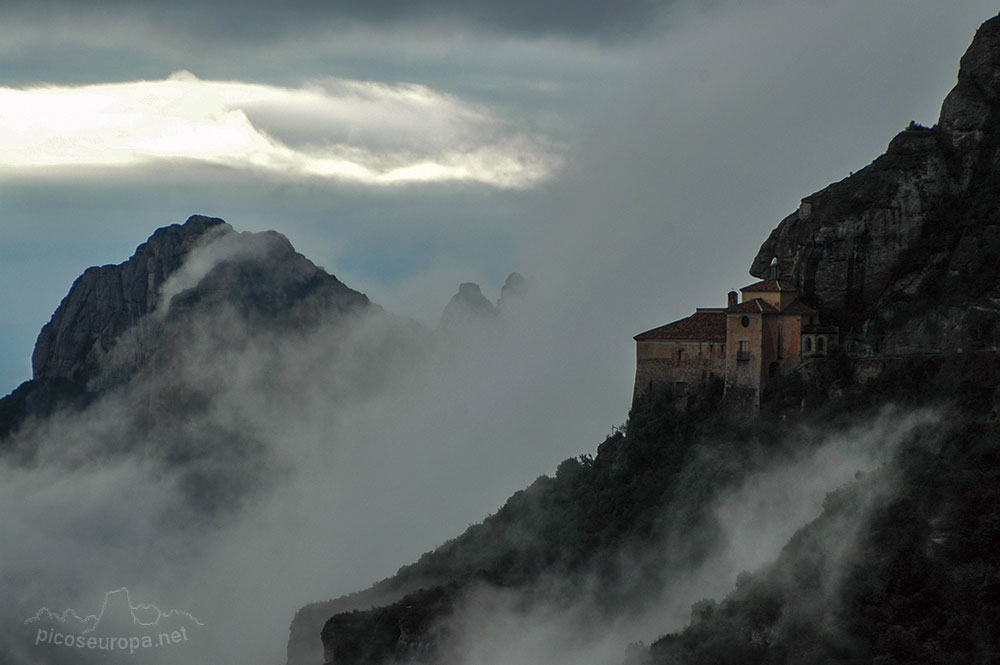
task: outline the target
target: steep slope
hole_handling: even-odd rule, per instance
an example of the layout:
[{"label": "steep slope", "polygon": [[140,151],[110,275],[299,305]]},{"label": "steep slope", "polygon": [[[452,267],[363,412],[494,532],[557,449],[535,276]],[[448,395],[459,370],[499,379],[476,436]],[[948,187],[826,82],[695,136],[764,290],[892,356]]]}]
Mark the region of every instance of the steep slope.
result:
[{"label": "steep slope", "polygon": [[[282,365],[282,348],[327,330],[333,333],[361,315],[382,315],[382,310],[295,251],[286,238],[275,232],[239,233],[220,219],[193,216],[184,223],[159,229],[124,263],[88,269],[74,284],[40,334],[33,358],[35,376],[0,402],[0,447],[12,464],[25,465],[60,458],[71,452],[89,462],[119,460],[134,454],[157,463],[164,473],[176,475],[189,509],[210,514],[236,506],[255,490],[267,485],[280,470],[273,468],[273,453],[251,427],[231,417],[212,417],[217,404],[224,404],[226,390],[255,370],[267,382],[268,365]],[[65,448],[51,441],[46,428],[56,427],[65,432],[87,431],[93,421],[101,423],[101,435],[84,448]],[[327,358],[334,358],[337,347],[335,336],[324,348]],[[364,390],[365,380],[357,379],[356,390]]]},{"label": "steep slope", "polygon": [[[700,475],[695,472],[676,482],[687,461],[708,460],[699,453],[718,424],[709,422],[703,410],[675,411],[665,402],[650,403],[647,417],[636,417],[628,438],[616,434],[601,445],[597,457],[565,460],[552,478],[543,476],[526,489],[515,494],[496,514],[364,592],[303,609],[291,626],[288,663],[314,663],[323,656],[315,640],[321,627],[327,659],[348,649],[361,659],[336,661],[374,663],[417,656],[413,649],[423,649],[428,657],[438,645],[429,643],[413,626],[428,628],[452,610],[462,594],[479,584],[515,589],[544,587],[544,578],[556,573],[566,577],[551,594],[567,604],[578,598],[571,580],[587,578],[595,565],[603,569],[600,595],[608,612],[646,597],[651,580],[634,577],[627,572],[629,543],[641,550],[642,543],[700,519],[706,492],[690,486]],[[648,561],[649,571],[668,570],[675,564],[702,556],[705,544],[689,539],[686,547],[662,555],[672,560]],[[754,446],[735,452],[731,467],[718,471],[719,483],[731,474],[742,474],[741,462],[751,469]],[[700,497],[688,503],[677,500],[672,517],[661,513],[662,506],[685,496]],[[333,619],[326,621],[334,612],[367,611]],[[413,641],[401,640],[400,625],[406,626]],[[368,635],[378,635],[375,647],[364,646]],[[399,620],[384,621],[386,611]]]},{"label": "steep slope", "polygon": [[[122,334],[134,328],[158,306],[161,287],[174,272],[178,270],[189,252],[208,235],[234,232],[222,219],[197,216],[190,217],[183,225],[175,224],[158,230],[144,243],[138,247],[132,257],[120,264],[89,268],[76,280],[48,323],[41,329],[32,356],[33,379],[61,378],[83,384],[100,374],[102,363]],[[135,331],[134,336],[139,340],[142,335]]]},{"label": "steep slope", "polygon": [[[75,282],[49,322],[41,330],[32,357],[33,379],[62,378],[84,386],[99,379],[112,365],[132,373],[157,349],[148,347],[153,339],[169,337],[157,334],[157,328],[181,317],[181,311],[190,316],[227,302],[248,318],[291,327],[312,323],[323,314],[369,305],[368,299],[327,274],[294,250],[288,240],[276,232],[238,233],[221,219],[194,215],[183,224],[159,228],[128,260],[120,264],[87,269]],[[122,368],[122,358],[111,358],[114,348],[127,347],[133,366]],[[181,268],[189,258],[193,260],[182,274]],[[155,311],[164,316],[153,317]]]},{"label": "steep slope", "polygon": [[[211,586],[246,589],[242,549],[261,551],[284,544],[300,527],[264,529],[268,509],[282,505],[299,509],[300,496],[326,495],[321,472],[339,473],[330,451],[345,459],[367,424],[343,423],[365,406],[381,403],[421,361],[429,333],[414,322],[389,314],[301,255],[278,232],[240,233],[221,220],[197,216],[158,230],[122,264],[90,269],[75,282],[38,339],[34,378],[0,401],[0,459],[9,505],[18,505],[4,525],[2,614],[9,619],[0,629],[0,663],[67,663],[64,649],[33,650],[23,621],[47,601],[75,608],[87,607],[89,594],[134,583],[139,578],[169,594],[185,587],[183,605],[219,617],[220,632],[205,635],[180,659],[218,663],[228,643],[221,617],[233,622],[226,608],[204,609],[233,599]],[[87,662],[107,661],[95,653]]]},{"label": "steep slope", "polygon": [[781,270],[832,322],[841,326],[853,354],[886,355],[996,346],[997,298],[1000,294],[996,264],[990,260],[1000,249],[1000,220],[997,194],[1000,175],[1000,19],[984,22],[961,61],[957,84],[945,99],[937,125],[928,129],[914,124],[892,139],[885,154],[849,177],[803,199],[799,209],[783,220],[764,242],[751,267],[751,273],[763,279],[774,256],[779,258]]},{"label": "steep slope", "polygon": [[103,373],[102,364],[123,334],[129,333],[139,344],[144,337],[145,319],[156,307],[160,286],[178,269],[189,252],[210,233],[233,229],[220,219],[194,215],[182,225],[176,224],[159,229],[123,264],[89,268],[76,280],[48,323],[40,331],[32,356],[33,377],[0,401],[0,450],[9,446],[9,438],[25,421],[43,419],[63,407],[77,408],[91,402],[98,390],[89,383]]},{"label": "steep slope", "polygon": [[[889,464],[827,496],[822,516],[795,534],[776,561],[757,572],[740,576],[734,591],[721,600],[707,599],[692,608],[692,624],[682,632],[660,638],[641,662],[651,665],[749,665],[769,663],[877,663],[884,665],[911,663],[994,663],[1000,655],[1000,636],[995,619],[1000,609],[1000,523],[997,512],[1000,476],[1000,444],[991,410],[982,408],[997,385],[998,363],[995,357],[986,370],[966,364],[967,384],[981,380],[982,394],[967,393],[943,423],[908,440]],[[898,386],[906,383],[906,374],[891,377]],[[927,363],[909,366],[911,372]]]},{"label": "steep slope", "polygon": [[445,333],[473,325],[480,321],[488,320],[496,314],[493,304],[483,296],[480,286],[470,282],[460,284],[459,291],[453,296],[444,309],[438,330]]},{"label": "steep slope", "polygon": [[[894,526],[913,518],[906,528],[920,531],[920,552],[937,548],[946,532],[994,542],[994,505],[979,502],[994,490],[992,462],[991,404],[1000,380],[1000,363],[956,356],[950,360],[918,358],[885,380],[839,390],[836,398],[815,389],[821,404],[804,412],[768,407],[754,423],[728,418],[715,397],[681,411],[667,392],[637,404],[625,432],[602,442],[595,457],[565,460],[552,478],[544,476],[511,498],[497,513],[361,594],[305,608],[293,621],[288,663],[471,662],[462,636],[463,616],[492,594],[513,594],[514,617],[584,614],[593,622],[574,626],[584,644],[589,631],[656,615],[665,591],[681,588],[726,549],[729,536],[716,511],[722,497],[767,470],[810,454],[829,440],[850,440],[869,427],[884,404],[897,405],[889,420],[899,422],[921,408],[941,409],[941,424],[912,430],[889,465],[865,475],[824,501],[825,514],[794,538],[776,563],[757,575],[742,574],[732,598],[698,604],[694,612],[718,612],[719,624],[707,622],[676,638],[664,638],[650,653],[654,663],[813,662],[808,660],[753,660],[763,653],[806,653],[837,607],[844,572],[908,565],[906,549],[918,541],[894,540]],[[992,545],[979,543],[976,567],[961,573],[949,570],[951,559],[938,560],[936,575],[978,575],[971,583],[979,595],[992,593],[989,580],[1000,571],[996,559],[982,560]],[[877,644],[899,621],[898,617],[866,636],[851,635],[857,653],[879,653]],[[329,617],[322,629],[323,660],[305,639],[324,609]],[[860,593],[872,612],[879,612],[878,580],[868,574]],[[885,510],[893,515],[879,533],[867,530]],[[854,541],[880,543],[892,550],[852,549]],[[946,615],[960,596],[950,594],[935,611]],[[921,512],[906,512],[914,497],[920,497]],[[800,617],[789,629],[803,631],[786,638],[785,622]],[[971,430],[988,436],[965,444]],[[957,539],[951,552],[964,551],[965,542]],[[498,621],[510,621],[511,613],[500,613]],[[865,622],[853,616],[855,628]]]},{"label": "steep slope", "polygon": [[495,305],[484,296],[478,284],[469,282],[460,284],[458,292],[451,298],[445,307],[435,333],[446,343],[452,338],[460,338],[468,335],[489,334],[497,329],[498,320],[502,321],[504,317],[514,315],[518,306],[528,292],[527,281],[517,271],[508,275],[502,288],[500,297]]},{"label": "steep slope", "polygon": [[[252,325],[262,332],[271,329],[300,332],[325,319],[374,307],[365,295],[354,291],[295,251],[286,238],[278,233],[239,233],[221,219],[195,215],[185,222],[158,229],[122,264],[88,268],[76,281],[40,333],[32,356],[33,378],[0,402],[0,441],[8,437],[30,418],[41,419],[62,407],[83,405],[138,375],[143,367],[169,362],[183,350],[195,321],[214,319],[221,325],[215,330],[219,345],[235,338],[237,329]],[[234,317],[219,317],[222,310],[234,312]]]},{"label": "steep slope", "polygon": [[[719,546],[720,529],[712,510],[722,490],[811,443],[798,434],[861,423],[883,404],[897,404],[908,410],[934,407],[947,425],[921,430],[906,440],[888,464],[830,496],[819,519],[795,536],[775,563],[760,573],[742,575],[729,599],[696,604],[692,628],[628,655],[635,663],[993,662],[999,649],[997,632],[975,610],[965,591],[990,612],[996,611],[996,541],[994,436],[1000,368],[996,355],[1000,317],[1000,217],[996,217],[1000,164],[1000,18],[982,25],[962,62],[958,84],[944,103],[939,124],[933,128],[912,126],[892,140],[885,155],[849,178],[809,197],[764,242],[750,272],[763,278],[772,257],[778,256],[782,271],[841,328],[846,351],[830,358],[807,379],[793,375],[772,384],[757,421],[732,420],[712,393],[678,413],[669,395],[652,396],[636,405],[625,433],[605,440],[594,459],[566,460],[553,478],[544,477],[512,497],[500,511],[359,596],[312,605],[293,622],[288,664],[317,663],[315,650],[302,650],[324,610],[331,615],[320,633],[326,663],[463,662],[468,654],[454,649],[460,617],[482,588],[514,593],[519,613],[543,604],[550,614],[584,604],[608,625],[639,615],[672,581],[690,575]],[[973,634],[955,629],[965,621]]]}]

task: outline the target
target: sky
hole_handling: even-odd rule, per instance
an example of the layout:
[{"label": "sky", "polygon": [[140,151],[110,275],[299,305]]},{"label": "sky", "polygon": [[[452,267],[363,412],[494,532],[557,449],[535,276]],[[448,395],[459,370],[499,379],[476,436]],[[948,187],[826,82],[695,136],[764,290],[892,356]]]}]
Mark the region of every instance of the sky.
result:
[{"label": "sky", "polygon": [[[491,512],[509,495],[569,456],[588,453],[627,416],[634,368],[634,335],[707,306],[722,306],[727,291],[752,282],[746,270],[769,231],[807,195],[867,165],[912,120],[930,126],[955,78],[959,59],[979,24],[997,12],[990,2],[971,0],[955,5],[932,0],[821,0],[567,2],[432,1],[326,2],[7,1],[0,5],[0,376],[3,393],[29,378],[33,341],[75,279],[88,266],[123,262],[155,229],[200,214],[222,217],[240,231],[278,230],[304,255],[384,307],[432,328],[461,282],[476,281],[492,301],[511,270],[530,280],[530,320],[491,357],[465,358],[459,370],[427,369],[436,389],[406,403],[402,418],[378,422],[394,391],[335,425],[277,413],[273,421],[301,428],[302,452],[287,432],[278,438],[310,461],[326,454],[309,443],[323,428],[378,439],[392,457],[392,441],[412,436],[452,461],[450,478],[421,460],[420,450],[405,450],[406,482],[360,447],[347,454],[379,481],[338,470],[337,501],[356,503],[378,488],[394,487],[376,536],[326,542],[357,568],[317,584],[318,552],[281,553],[297,566],[280,611],[362,587]],[[123,488],[134,489],[142,473],[113,467],[79,483],[88,499],[30,495],[39,478],[7,476],[7,502],[23,500],[25,523],[59,501],[108,509]],[[208,556],[203,579],[222,574],[232,555],[256,570],[272,543],[247,554],[242,538],[258,524],[239,522]],[[263,512],[284,534],[296,505],[312,505],[323,483],[315,479]],[[371,514],[349,511],[331,535],[352,534]],[[479,438],[467,450],[452,431],[475,432]],[[325,386],[326,379],[306,377],[289,385]],[[161,487],[145,501],[170,501],[170,491]],[[289,366],[309,368],[300,354],[289,353]],[[467,389],[470,374],[496,378]],[[107,585],[124,583],[105,569]],[[406,534],[405,547],[389,536]]]},{"label": "sky", "polygon": [[0,162],[0,381],[10,389],[29,376],[33,341],[77,275],[90,265],[122,262],[155,229],[199,213],[223,217],[240,230],[278,229],[312,260],[392,310],[432,325],[460,281],[476,281],[493,300],[506,274],[515,269],[541,282],[593,327],[584,343],[602,349],[596,374],[614,373],[617,389],[627,383],[632,335],[687,314],[694,306],[719,304],[726,290],[748,283],[747,267],[769,230],[806,195],[869,163],[910,119],[932,125],[974,29],[994,12],[986,1],[946,7],[934,2],[668,2],[587,3],[409,2],[176,2],[5,2],[0,10],[0,139],[5,147]]}]

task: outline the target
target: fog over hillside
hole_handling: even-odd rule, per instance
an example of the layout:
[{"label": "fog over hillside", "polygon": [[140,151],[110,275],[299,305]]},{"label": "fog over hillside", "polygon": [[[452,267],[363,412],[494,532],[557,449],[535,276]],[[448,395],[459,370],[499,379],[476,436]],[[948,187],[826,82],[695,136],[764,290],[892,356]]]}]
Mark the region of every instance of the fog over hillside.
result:
[{"label": "fog over hillside", "polygon": [[[379,308],[327,321],[299,332],[249,326],[246,315],[223,302],[182,321],[170,365],[146,370],[80,411],[66,410],[42,422],[29,421],[12,440],[15,451],[37,451],[29,464],[3,464],[5,504],[19,506],[3,523],[4,616],[30,618],[41,607],[96,612],[104,592],[126,586],[134,598],[192,612],[204,622],[194,654],[208,661],[271,662],[282,656],[290,619],[301,605],[361,589],[495,510],[507,496],[556,464],[538,442],[565,441],[571,455],[593,452],[597,441],[565,416],[572,412],[572,391],[552,397],[567,380],[562,336],[550,336],[551,310],[543,289],[530,288],[497,315],[466,319],[440,337]],[[476,663],[527,662],[604,662],[629,644],[684,625],[691,602],[726,591],[739,573],[772,560],[792,532],[818,515],[823,495],[889,458],[897,441],[929,417],[888,412],[876,421],[833,432],[803,431],[803,453],[765,466],[741,485],[719,493],[714,514],[725,536],[709,559],[665,589],[661,598],[623,623],[605,624],[588,605],[525,608],[515,593],[487,589],[464,599],[453,647]],[[162,293],[182,293],[224,262],[267,262],[255,235],[207,236],[166,284]],[[3,640],[9,657],[35,662],[30,626],[10,624]],[[680,541],[699,539],[693,533],[676,533]],[[172,663],[173,652],[153,654]],[[581,629],[594,640],[579,643]],[[561,582],[552,578],[553,599]]]},{"label": "fog over hillside", "polygon": [[[712,497],[711,518],[700,527],[718,531],[716,543],[703,562],[674,570],[669,582],[645,605],[608,616],[583,590],[580,601],[568,606],[559,600],[565,593],[566,581],[554,578],[543,581],[536,590],[519,593],[486,585],[466,593],[445,625],[450,639],[441,650],[461,655],[456,662],[495,665],[512,663],[555,664],[586,663],[596,665],[625,662],[632,649],[664,633],[682,630],[692,621],[692,606],[701,601],[724,598],[740,577],[775,560],[796,531],[819,516],[827,494],[888,462],[900,443],[920,428],[935,422],[936,414],[926,412],[902,413],[891,408],[876,418],[842,432],[796,432],[804,449],[799,454],[767,463],[761,470]],[[705,537],[691,529],[670,534],[664,541],[647,543],[640,551],[622,551],[620,565],[639,579],[644,575],[644,559],[657,549],[683,551],[687,544]],[[853,554],[853,539],[864,524],[863,519],[840,525],[827,535],[821,546],[844,566]],[[891,481],[886,480],[869,489],[871,503],[876,504],[892,492]],[[664,514],[678,507],[662,506]]]},{"label": "fog over hillside", "polygon": [[[122,656],[129,663],[282,663],[291,623],[300,608],[367,588],[500,510],[506,500],[570,458],[589,455],[627,420],[634,364],[633,334],[724,301],[725,291],[751,281],[746,271],[768,231],[810,193],[869,163],[910,120],[932,124],[973,30],[997,8],[979,0],[951,8],[930,0],[832,4],[814,1],[628,3],[613,20],[559,5],[514,14],[494,3],[425,3],[406,11],[391,3],[347,3],[345,10],[298,1],[279,17],[268,3],[221,3],[209,21],[198,3],[183,3],[169,17],[158,3],[99,2],[88,8],[54,0],[35,7],[15,2],[0,10],[0,61],[10,66],[0,86],[2,136],[12,148],[0,160],[0,374],[8,392],[27,379],[38,331],[86,267],[123,262],[155,229],[200,213],[223,216],[238,232],[278,231],[311,261],[370,298],[375,307],[335,315],[316,307],[310,323],[267,326],[204,281],[216,268],[248,264],[247,294],[271,271],[255,234],[202,243],[154,297],[159,306],[142,321],[169,338],[156,364],[131,375],[136,347],[114,346],[102,389],[44,418],[29,417],[0,448],[0,662],[81,662],[59,647],[36,644],[39,611],[97,613],[106,593],[126,587],[133,601],[190,612],[202,623],[189,645]],[[941,424],[938,411],[889,406],[882,412],[784,432],[774,446],[786,455],[745,460],[731,453],[743,442],[720,432],[684,469],[712,470],[719,486],[683,485],[709,509],[697,528],[616,553],[616,570],[640,570],[667,550],[701,559],[663,571],[666,582],[644,605],[611,616],[557,572],[543,578],[533,594],[489,584],[461,591],[459,614],[441,623],[446,647],[465,665],[621,663],[629,644],[685,628],[695,601],[726,596],[742,572],[766,569],[798,530],[822,514],[825,495],[852,481],[877,505],[894,490],[894,475],[879,471],[908,440]],[[451,317],[448,331],[433,331],[460,284],[475,282],[493,305],[512,270],[528,280],[523,294],[488,312]],[[868,514],[868,504],[818,540],[837,559]],[[180,141],[181,129],[214,142]]]},{"label": "fog over hillside", "polygon": [[[502,320],[472,321],[442,342],[414,323],[378,310],[333,319],[302,334],[254,329],[241,314],[224,305],[189,320],[173,333],[182,340],[169,366],[139,376],[79,412],[61,412],[43,422],[28,422],[10,443],[14,451],[36,451],[30,466],[4,466],[6,498],[20,509],[4,525],[4,566],[11,582],[3,613],[13,618],[37,605],[83,608],[98,602],[104,591],[124,585],[141,598],[168,597],[172,607],[196,607],[212,618],[213,657],[283,652],[290,617],[306,601],[342,594],[394,572],[397,567],[454,534],[454,525],[475,521],[553,462],[552,451],[538,451],[535,440],[556,438],[577,426],[551,418],[558,401],[536,399],[551,386],[523,380],[546,344],[560,343],[527,324],[537,304],[528,294],[508,307]],[[163,293],[178,292],[212,270],[205,260],[267,262],[253,251],[254,236],[227,236],[191,253],[189,261],[165,285]],[[474,501],[455,501],[455,496],[476,496]]]}]

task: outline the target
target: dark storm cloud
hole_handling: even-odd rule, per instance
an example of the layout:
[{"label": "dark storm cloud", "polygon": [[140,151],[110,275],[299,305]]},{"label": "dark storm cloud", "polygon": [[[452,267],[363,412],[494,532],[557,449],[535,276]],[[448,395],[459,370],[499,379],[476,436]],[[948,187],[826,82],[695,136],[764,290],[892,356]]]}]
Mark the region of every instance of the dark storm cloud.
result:
[{"label": "dark storm cloud", "polygon": [[[165,3],[152,1],[134,2],[127,0],[97,0],[86,3],[86,13],[113,21],[124,15],[145,16],[158,25],[168,25],[220,40],[268,40],[286,32],[304,29],[339,27],[351,23],[386,26],[417,22],[450,22],[483,30],[534,36],[551,34],[615,41],[637,35],[654,22],[665,8],[678,4],[683,0],[601,0],[582,2],[571,0],[401,0],[288,0],[281,2],[266,0],[203,2],[187,0]],[[37,15],[81,14],[81,3],[70,0],[14,1],[7,7]]]}]

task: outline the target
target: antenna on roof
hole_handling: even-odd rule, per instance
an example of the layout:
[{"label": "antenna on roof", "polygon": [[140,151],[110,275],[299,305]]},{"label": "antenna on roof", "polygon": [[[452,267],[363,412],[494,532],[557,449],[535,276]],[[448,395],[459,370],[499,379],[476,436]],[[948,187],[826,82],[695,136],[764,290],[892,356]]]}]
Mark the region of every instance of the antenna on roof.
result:
[{"label": "antenna on roof", "polygon": [[770,279],[775,280],[779,280],[779,261],[776,256],[771,259],[770,265]]}]

